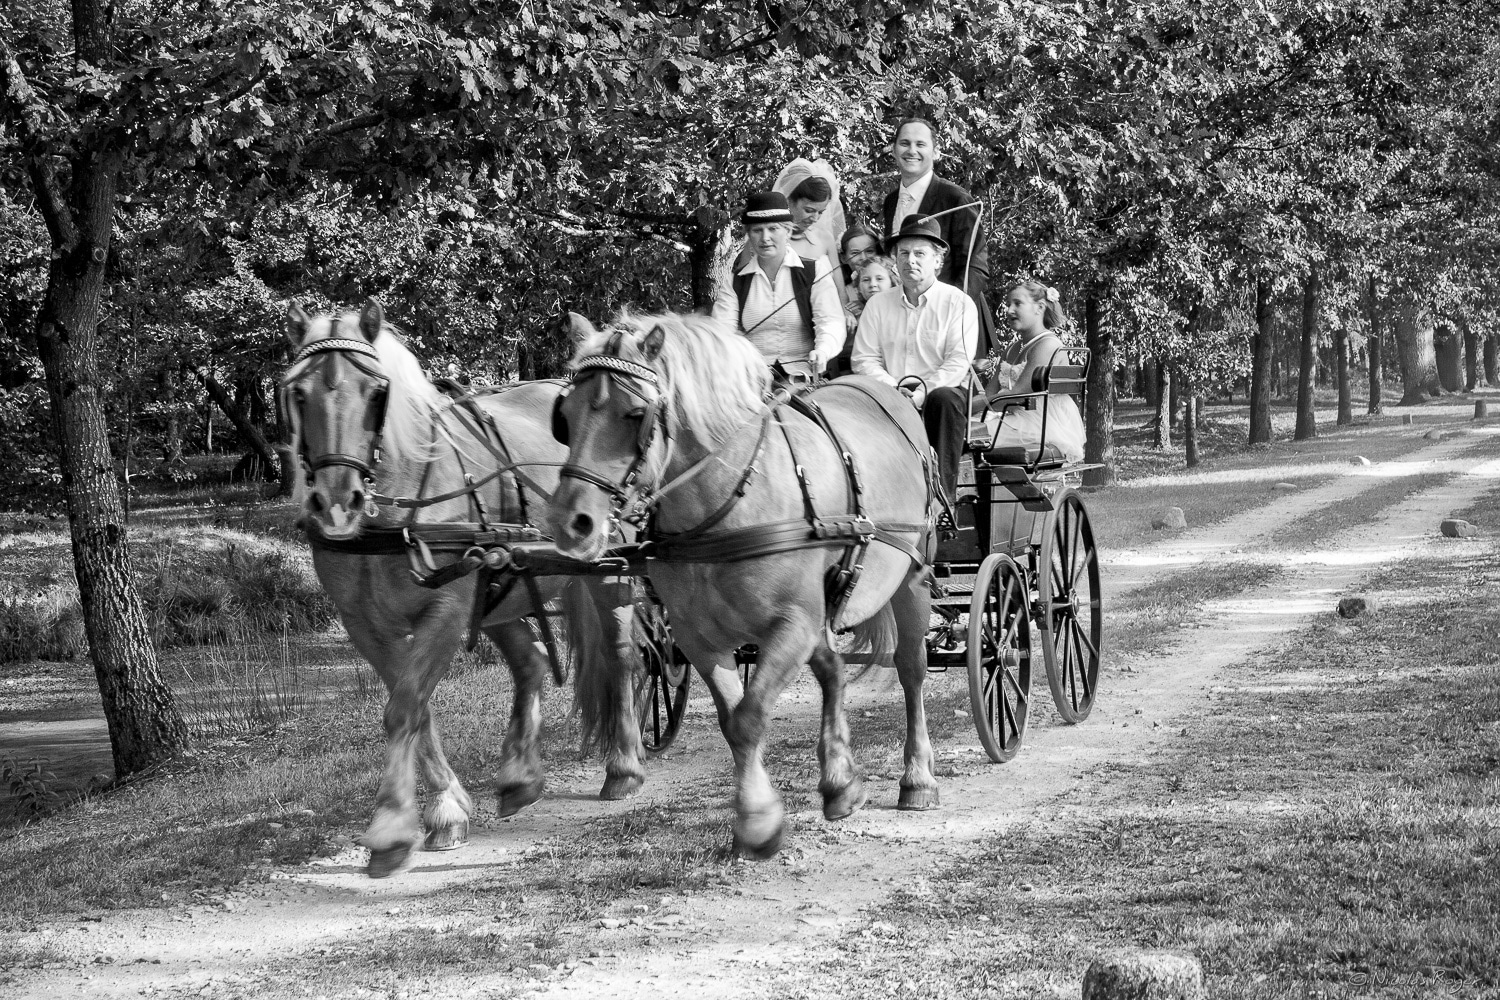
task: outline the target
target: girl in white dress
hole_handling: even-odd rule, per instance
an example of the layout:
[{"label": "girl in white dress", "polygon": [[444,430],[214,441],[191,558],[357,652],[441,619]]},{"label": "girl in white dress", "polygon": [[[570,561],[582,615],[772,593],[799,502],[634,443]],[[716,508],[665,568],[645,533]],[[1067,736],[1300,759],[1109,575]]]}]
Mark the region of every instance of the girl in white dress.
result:
[{"label": "girl in white dress", "polygon": [[[1036,371],[1065,358],[1057,353],[1065,347],[1055,331],[1066,325],[1057,290],[1032,279],[1016,283],[1009,292],[1004,315],[1019,339],[1008,347],[986,390],[992,410],[998,411],[1009,398],[1035,391],[1033,379]],[[1046,402],[1046,445],[1050,445],[1067,463],[1083,460],[1085,432],[1082,417],[1072,396],[1050,395]],[[1023,447],[1032,455],[1042,444],[1043,409],[1040,401],[1034,410],[1015,405],[1005,410],[993,447]]]}]

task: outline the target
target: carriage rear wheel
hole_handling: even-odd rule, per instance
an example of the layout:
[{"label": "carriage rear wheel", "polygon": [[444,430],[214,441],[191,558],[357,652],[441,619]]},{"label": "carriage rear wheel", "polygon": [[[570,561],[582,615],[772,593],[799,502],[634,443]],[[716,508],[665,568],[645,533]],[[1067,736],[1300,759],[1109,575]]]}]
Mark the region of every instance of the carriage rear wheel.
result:
[{"label": "carriage rear wheel", "polygon": [[1037,573],[1038,619],[1040,638],[1049,684],[1059,714],[1068,723],[1077,723],[1088,717],[1094,704],[1100,661],[1102,620],[1099,565],[1089,517],[1080,495],[1071,489],[1064,489],[1055,497],[1042,540]]},{"label": "carriage rear wheel", "polygon": [[967,663],[971,705],[980,741],[991,759],[997,763],[1012,760],[1021,745],[1029,713],[1031,674],[1030,625],[1026,583],[1023,572],[1007,554],[991,554],[981,563],[976,577],[968,622]]},{"label": "carriage rear wheel", "polygon": [[643,744],[648,754],[654,755],[665,751],[676,738],[686,708],[691,676],[690,662],[673,641],[665,610],[649,599],[636,603],[637,643],[645,667],[636,682],[636,702]]}]

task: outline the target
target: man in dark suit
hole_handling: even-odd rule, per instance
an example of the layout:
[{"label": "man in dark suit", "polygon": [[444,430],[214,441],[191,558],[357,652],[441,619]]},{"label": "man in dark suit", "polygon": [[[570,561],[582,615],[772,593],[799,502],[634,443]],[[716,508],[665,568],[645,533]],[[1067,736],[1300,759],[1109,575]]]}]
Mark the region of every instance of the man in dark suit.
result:
[{"label": "man in dark suit", "polygon": [[898,124],[891,149],[899,171],[899,186],[884,199],[885,233],[896,234],[907,216],[933,216],[950,251],[937,280],[965,289],[975,304],[979,315],[978,358],[986,355],[994,345],[995,319],[983,292],[990,272],[979,205],[964,208],[976,200],[962,187],[936,176],[933,168],[940,155],[931,124],[923,119],[907,119]]}]

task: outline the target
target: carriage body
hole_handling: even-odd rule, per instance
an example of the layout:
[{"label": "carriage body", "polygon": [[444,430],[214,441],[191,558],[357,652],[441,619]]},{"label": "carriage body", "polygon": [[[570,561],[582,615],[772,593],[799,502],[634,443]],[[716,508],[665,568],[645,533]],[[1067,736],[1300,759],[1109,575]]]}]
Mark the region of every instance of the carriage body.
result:
[{"label": "carriage body", "polygon": [[[989,420],[977,420],[968,445],[954,513],[954,530],[939,542],[934,562],[933,626],[928,633],[929,669],[944,670],[961,665],[968,673],[974,720],[987,754],[998,763],[1018,753],[1030,715],[1032,665],[1039,650],[1057,711],[1067,724],[1084,720],[1093,707],[1100,660],[1102,615],[1098,559],[1086,506],[1076,487],[1090,465],[1067,461],[1056,449],[1044,445],[1050,409],[1055,398],[1081,396],[1090,360],[1086,349],[1064,348],[1038,374],[1031,392],[1008,398]],[[997,446],[1007,413],[1021,407],[1040,412],[1041,437],[1037,447]]]}]

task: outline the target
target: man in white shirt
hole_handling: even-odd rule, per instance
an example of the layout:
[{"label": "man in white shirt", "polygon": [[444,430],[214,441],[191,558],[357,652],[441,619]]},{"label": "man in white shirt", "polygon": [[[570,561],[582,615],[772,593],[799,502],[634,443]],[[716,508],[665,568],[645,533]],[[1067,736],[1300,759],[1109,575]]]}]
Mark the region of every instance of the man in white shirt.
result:
[{"label": "man in white shirt", "polygon": [[744,335],[758,348],[768,365],[780,367],[790,377],[814,378],[841,350],[845,337],[843,312],[830,265],[826,260],[806,261],[788,247],[793,219],[786,197],[778,192],[761,192],[750,195],[740,219],[746,225],[750,259],[736,271],[725,275],[717,287],[712,314],[727,330]]},{"label": "man in white shirt", "polygon": [[902,287],[877,294],[866,303],[856,333],[851,357],[854,372],[901,388],[922,411],[928,438],[937,453],[940,482],[949,500],[953,500],[968,424],[966,387],[978,337],[978,314],[972,299],[963,290],[936,280],[948,248],[934,220],[908,216],[896,237],[895,257]]}]

